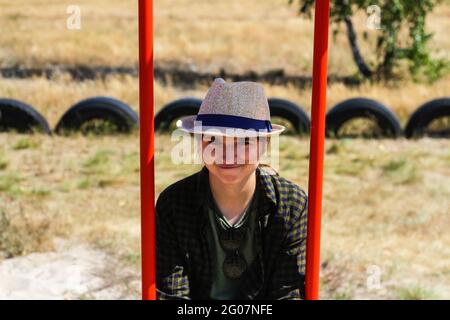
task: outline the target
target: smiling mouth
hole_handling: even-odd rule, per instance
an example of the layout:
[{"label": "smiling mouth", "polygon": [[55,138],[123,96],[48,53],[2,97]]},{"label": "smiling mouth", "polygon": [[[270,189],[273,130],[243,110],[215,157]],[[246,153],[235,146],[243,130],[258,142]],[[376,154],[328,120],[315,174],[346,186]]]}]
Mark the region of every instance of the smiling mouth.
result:
[{"label": "smiling mouth", "polygon": [[239,164],[216,164],[217,166],[221,168],[226,169],[236,168],[242,166]]}]

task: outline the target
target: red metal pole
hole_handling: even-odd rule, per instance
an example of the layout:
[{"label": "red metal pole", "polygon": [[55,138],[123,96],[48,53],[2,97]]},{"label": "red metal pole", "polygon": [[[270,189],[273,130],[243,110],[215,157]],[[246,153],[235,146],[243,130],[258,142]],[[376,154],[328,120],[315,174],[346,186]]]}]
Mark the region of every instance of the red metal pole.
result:
[{"label": "red metal pole", "polygon": [[141,189],[141,248],[142,270],[142,300],[156,300],[156,280],[155,247],[155,213],[154,174],[154,111],[153,60],[153,0],[139,0],[139,73],[140,125],[140,167]]},{"label": "red metal pole", "polygon": [[322,191],[325,127],[326,95],[327,77],[329,11],[329,0],[316,0],[315,7],[314,46],[313,70],[312,93],[311,125],[310,136],[310,151],[309,174],[308,199],[307,247],[306,252],[306,300],[317,300],[319,296],[320,247],[321,216],[322,206]]}]

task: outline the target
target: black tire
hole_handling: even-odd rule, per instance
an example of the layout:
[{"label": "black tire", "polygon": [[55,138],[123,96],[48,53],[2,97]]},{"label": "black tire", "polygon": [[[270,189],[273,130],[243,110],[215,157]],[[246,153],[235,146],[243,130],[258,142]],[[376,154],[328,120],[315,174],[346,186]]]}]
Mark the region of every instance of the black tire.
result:
[{"label": "black tire", "polygon": [[45,118],[37,111],[29,105],[19,101],[11,99],[1,98],[0,101],[0,131],[6,131],[15,130],[21,133],[31,133],[36,131],[40,131],[50,135],[51,131]]},{"label": "black tire", "polygon": [[159,111],[155,117],[155,131],[165,131],[169,130],[172,123],[179,118],[185,116],[193,115],[197,114],[201,104],[202,100],[197,98],[189,97],[176,100],[166,105]]},{"label": "black tire", "polygon": [[287,100],[282,99],[278,98],[269,98],[268,100],[270,111],[271,117],[280,117],[289,121],[296,132],[300,135],[308,135],[310,131],[310,118],[301,107],[294,103]]},{"label": "black tire", "polygon": [[[450,116],[450,97],[443,97],[445,98],[440,98],[429,101],[419,107],[410,117],[407,123],[405,130],[405,134],[407,138],[414,138],[422,136],[427,134],[426,130],[429,124],[434,120],[439,118],[444,117]],[[450,136],[450,128],[448,128],[439,134],[436,134],[436,136]]]},{"label": "black tire", "polygon": [[93,97],[81,101],[69,108],[62,117],[54,130],[59,134],[64,132],[79,131],[83,129],[83,125],[92,120],[100,120],[109,122],[114,125],[114,130],[125,133],[130,132],[133,128],[138,126],[138,115],[129,106],[122,102],[113,98],[107,97]]},{"label": "black tire", "polygon": [[333,137],[338,138],[342,137],[340,130],[343,125],[348,121],[357,118],[368,118],[373,120],[379,129],[376,137],[380,138],[384,137],[397,138],[401,136],[402,130],[399,122],[395,114],[386,106],[374,100],[365,98],[352,98],[339,103],[327,112],[326,117],[326,133],[327,137]]}]

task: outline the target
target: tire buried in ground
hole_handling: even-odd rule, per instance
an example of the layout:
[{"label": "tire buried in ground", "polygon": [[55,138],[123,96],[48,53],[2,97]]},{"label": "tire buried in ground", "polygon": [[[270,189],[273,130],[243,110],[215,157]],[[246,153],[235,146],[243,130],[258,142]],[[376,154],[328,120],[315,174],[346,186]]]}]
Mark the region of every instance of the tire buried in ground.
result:
[{"label": "tire buried in ground", "polygon": [[302,108],[296,104],[290,101],[278,98],[269,98],[268,101],[269,104],[271,117],[278,117],[282,118],[286,120],[290,123],[297,134],[302,135],[308,135],[310,131],[310,119],[306,112]]},{"label": "tire buried in ground", "polygon": [[[370,120],[372,124],[376,126],[376,132],[369,136],[372,138],[399,138],[402,134],[402,130],[399,122],[395,114],[386,106],[374,100],[365,98],[353,98],[339,103],[329,110],[326,115],[326,133],[327,137],[333,137],[338,138],[347,137],[341,131],[346,123],[353,120],[358,119]],[[347,136],[354,137],[356,135],[348,135]],[[368,137],[363,134],[362,137]]]},{"label": "tire buried in ground", "polygon": [[65,134],[78,131],[84,134],[127,133],[131,132],[133,128],[138,127],[138,116],[133,109],[121,101],[108,97],[93,97],[80,101],[67,110],[58,123],[54,131],[60,134]]},{"label": "tire buried in ground", "polygon": [[195,115],[197,114],[201,104],[203,100],[196,98],[188,97],[186,98],[178,99],[166,105],[159,111],[155,117],[155,131],[168,131],[171,127],[175,120],[184,116]]},{"label": "tire buried in ground", "polygon": [[41,132],[47,134],[51,134],[51,131],[45,118],[31,106],[20,101],[12,99],[0,98],[0,132],[15,131],[22,133],[26,133]]},{"label": "tire buried in ground", "polygon": [[[450,97],[445,97],[443,98],[433,99],[420,106],[410,117],[405,129],[405,134],[407,138],[416,138],[427,135],[433,137],[450,137]],[[442,120],[447,123],[443,123],[443,129],[438,129],[434,131],[429,125],[436,121]]]}]

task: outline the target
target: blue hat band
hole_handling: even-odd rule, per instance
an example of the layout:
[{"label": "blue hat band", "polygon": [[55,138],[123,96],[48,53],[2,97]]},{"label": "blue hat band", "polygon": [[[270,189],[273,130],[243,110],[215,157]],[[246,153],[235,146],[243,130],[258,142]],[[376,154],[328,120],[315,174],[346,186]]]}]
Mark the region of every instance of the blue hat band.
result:
[{"label": "blue hat band", "polygon": [[257,131],[272,132],[272,126],[270,120],[261,120],[245,117],[232,115],[218,114],[198,114],[195,121],[202,121],[202,126],[214,126],[235,128],[239,128],[247,130],[249,129],[253,129]]}]

